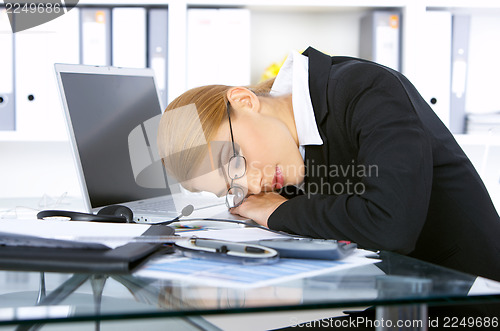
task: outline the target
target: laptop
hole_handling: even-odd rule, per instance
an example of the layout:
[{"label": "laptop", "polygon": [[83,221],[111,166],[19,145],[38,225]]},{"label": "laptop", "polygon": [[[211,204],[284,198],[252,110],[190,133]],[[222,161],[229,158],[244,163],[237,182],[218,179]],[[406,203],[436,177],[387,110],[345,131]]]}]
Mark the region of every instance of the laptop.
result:
[{"label": "laptop", "polygon": [[[202,193],[186,193],[167,176],[161,164],[156,145],[157,124],[162,112],[158,90],[155,81],[153,70],[148,68],[120,68],[116,67],[63,64],[55,64],[58,85],[64,108],[66,121],[86,212],[96,212],[105,206],[117,204],[124,205],[132,209],[135,222],[153,223],[172,219],[180,215],[184,207],[192,204],[195,209],[190,218],[220,218],[235,219],[224,206],[225,199]],[[142,175],[148,172],[152,173],[154,178],[141,182]]]}]

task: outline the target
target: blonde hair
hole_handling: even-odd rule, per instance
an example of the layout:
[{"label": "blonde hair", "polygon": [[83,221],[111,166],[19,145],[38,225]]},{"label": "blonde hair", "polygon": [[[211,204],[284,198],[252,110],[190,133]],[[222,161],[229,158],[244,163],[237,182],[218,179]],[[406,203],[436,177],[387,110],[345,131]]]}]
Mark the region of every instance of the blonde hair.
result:
[{"label": "blonde hair", "polygon": [[[190,89],[172,101],[167,107],[160,121],[157,138],[160,157],[168,173],[181,183],[193,178],[196,171],[205,157],[207,152],[206,143],[212,141],[223,121],[227,118],[227,93],[231,86],[221,85],[209,85]],[[258,96],[268,96],[275,79],[270,79],[257,85],[247,87]],[[196,189],[182,185],[193,191]]]}]

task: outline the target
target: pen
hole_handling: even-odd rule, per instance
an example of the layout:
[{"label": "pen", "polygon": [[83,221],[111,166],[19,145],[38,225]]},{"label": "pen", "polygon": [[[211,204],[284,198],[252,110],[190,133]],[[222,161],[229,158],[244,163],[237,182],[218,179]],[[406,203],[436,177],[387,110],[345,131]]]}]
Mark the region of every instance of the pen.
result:
[{"label": "pen", "polygon": [[258,247],[250,245],[239,243],[234,243],[225,241],[221,241],[209,239],[197,238],[191,238],[191,243],[199,247],[209,248],[213,248],[218,253],[226,253],[230,251],[245,253],[262,254],[270,253],[265,249]]}]

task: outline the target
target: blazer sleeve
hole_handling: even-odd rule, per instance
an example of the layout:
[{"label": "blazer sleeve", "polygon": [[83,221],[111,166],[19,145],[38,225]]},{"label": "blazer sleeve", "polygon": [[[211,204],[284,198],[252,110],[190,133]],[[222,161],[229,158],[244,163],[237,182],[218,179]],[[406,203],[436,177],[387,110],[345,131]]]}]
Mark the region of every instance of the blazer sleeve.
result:
[{"label": "blazer sleeve", "polygon": [[[329,195],[323,194],[311,195],[307,194],[293,198],[282,204],[269,218],[268,224],[270,228],[308,236],[352,241],[365,248],[390,250],[406,254],[413,250],[426,219],[431,194],[433,165],[431,141],[403,84],[398,77],[389,71],[373,64],[361,63],[348,73],[345,78],[330,79],[328,93],[329,115],[326,122],[322,127],[328,139],[338,139],[345,142],[345,147],[357,152],[357,163],[377,170],[361,179],[364,190],[362,194]],[[336,151],[330,150],[330,155]],[[348,77],[359,77],[354,79]]]}]

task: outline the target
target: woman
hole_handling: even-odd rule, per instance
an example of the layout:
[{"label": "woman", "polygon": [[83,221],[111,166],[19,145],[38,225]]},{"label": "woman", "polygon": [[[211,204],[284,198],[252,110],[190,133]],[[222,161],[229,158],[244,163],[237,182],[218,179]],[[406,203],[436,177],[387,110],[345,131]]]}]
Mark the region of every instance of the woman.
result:
[{"label": "woman", "polygon": [[[275,80],[253,88],[218,86],[201,87],[186,92],[169,105],[160,122],[158,144],[166,168],[190,190],[207,190],[222,196],[229,192],[231,212],[251,219],[270,228],[313,237],[349,240],[357,243],[361,247],[394,251],[472,274],[500,280],[500,220],[481,179],[451,134],[407,79],[399,73],[369,61],[345,57],[331,57],[309,48],[302,54],[293,54],[288,58]],[[202,133],[195,134],[180,109],[190,106],[195,108]],[[209,142],[204,153],[195,150],[203,141]],[[298,187],[302,193],[290,194],[290,187]],[[215,147],[219,141],[226,142],[219,148]],[[180,158],[181,151],[189,151]]]}]

